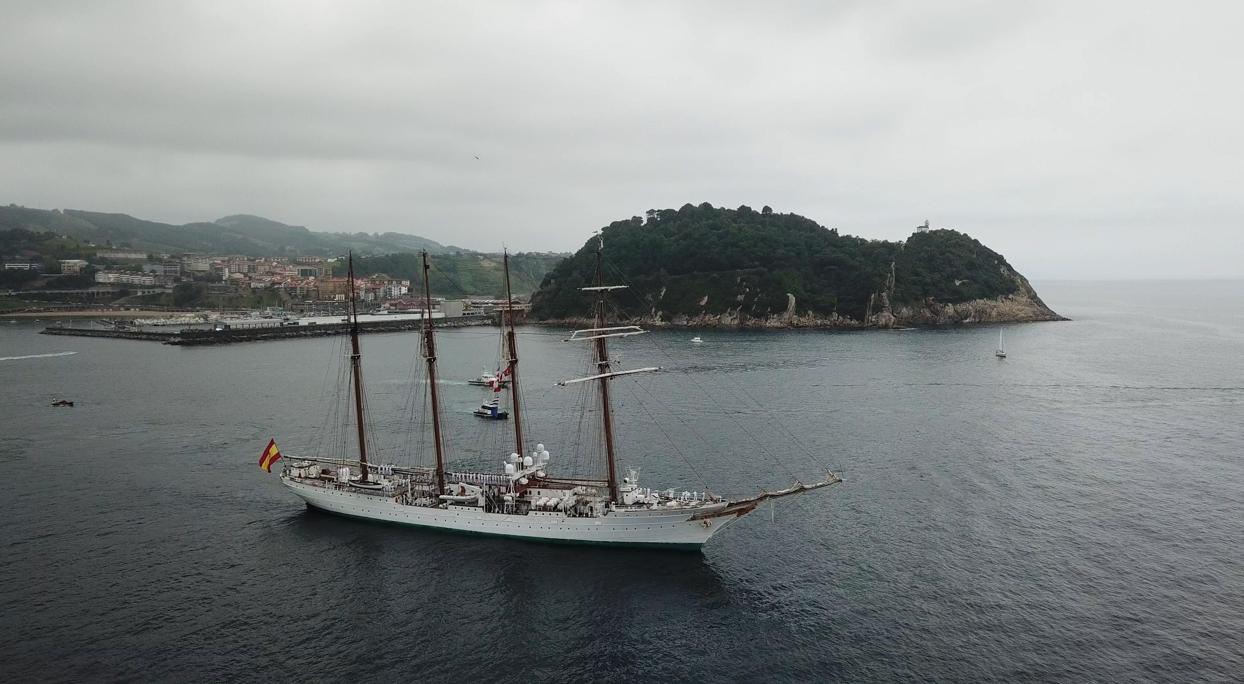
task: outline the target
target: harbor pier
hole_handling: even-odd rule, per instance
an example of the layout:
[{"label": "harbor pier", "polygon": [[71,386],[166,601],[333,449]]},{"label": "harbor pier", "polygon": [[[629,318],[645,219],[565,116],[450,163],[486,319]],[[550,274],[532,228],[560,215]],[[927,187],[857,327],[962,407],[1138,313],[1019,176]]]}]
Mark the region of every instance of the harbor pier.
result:
[{"label": "harbor pier", "polygon": [[[226,325],[198,328],[185,328],[175,331],[153,331],[135,327],[95,328],[53,325],[44,329],[41,334],[90,337],[100,337],[160,342],[164,344],[184,346],[200,346],[339,335],[349,333],[349,323],[316,323],[304,324],[300,322],[274,321],[266,325],[246,324]],[[389,320],[359,322],[360,333],[402,332],[421,328],[424,323],[418,317]],[[497,325],[497,316],[461,316],[433,319],[437,328],[449,328]]]}]

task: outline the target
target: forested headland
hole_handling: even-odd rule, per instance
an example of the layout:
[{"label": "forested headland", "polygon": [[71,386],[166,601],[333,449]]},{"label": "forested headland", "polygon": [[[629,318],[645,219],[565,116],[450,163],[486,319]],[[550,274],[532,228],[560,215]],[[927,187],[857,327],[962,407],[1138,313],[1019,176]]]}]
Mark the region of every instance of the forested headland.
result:
[{"label": "forested headland", "polygon": [[[1055,320],[1060,318],[1042,303],[1025,279],[1000,255],[969,236],[953,230],[918,231],[902,242],[871,240],[839,233],[801,215],[740,207],[734,210],[705,204],[653,211],[605,226],[599,236],[604,242],[605,283],[629,285],[611,298],[614,319],[694,325],[845,326],[948,323],[987,320]],[[593,283],[598,237],[592,237],[579,251],[559,264],[544,279],[533,298],[533,316],[543,320],[581,319],[588,314],[588,300],[580,288]]]}]

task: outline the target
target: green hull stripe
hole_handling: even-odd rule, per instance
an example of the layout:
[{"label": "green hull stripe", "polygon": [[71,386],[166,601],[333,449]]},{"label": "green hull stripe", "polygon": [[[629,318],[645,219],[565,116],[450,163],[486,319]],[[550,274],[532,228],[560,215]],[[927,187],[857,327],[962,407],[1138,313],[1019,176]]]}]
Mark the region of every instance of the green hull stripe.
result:
[{"label": "green hull stripe", "polygon": [[418,523],[381,520],[334,511],[316,506],[308,502],[308,508],[331,515],[376,524],[401,527],[414,527],[448,534],[468,536],[501,537],[528,542],[561,545],[577,545],[634,548],[646,548],[688,551],[702,551],[702,544],[661,543],[657,542],[621,542],[582,540],[572,540],[514,535],[505,533],[455,529],[437,526],[423,525]]}]

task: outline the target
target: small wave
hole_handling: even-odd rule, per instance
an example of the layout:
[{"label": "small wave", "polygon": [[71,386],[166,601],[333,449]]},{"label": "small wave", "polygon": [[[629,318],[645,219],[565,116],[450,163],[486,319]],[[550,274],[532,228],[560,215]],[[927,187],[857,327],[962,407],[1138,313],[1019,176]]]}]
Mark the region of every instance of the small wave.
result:
[{"label": "small wave", "polygon": [[77,351],[67,351],[63,352],[18,356],[0,357],[0,361],[8,361],[29,359],[42,358],[62,357],[77,354]]}]

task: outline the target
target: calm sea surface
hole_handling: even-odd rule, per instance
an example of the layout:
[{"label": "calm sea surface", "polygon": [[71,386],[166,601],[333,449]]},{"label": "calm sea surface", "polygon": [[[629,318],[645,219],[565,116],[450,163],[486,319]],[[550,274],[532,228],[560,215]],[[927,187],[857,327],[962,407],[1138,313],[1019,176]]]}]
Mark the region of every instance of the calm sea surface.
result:
[{"label": "calm sea surface", "polygon": [[[350,678],[396,681],[728,680],[1240,680],[1244,660],[1244,282],[1082,283],[1037,283],[1046,302],[1073,322],[1005,326],[1009,359],[994,359],[998,327],[858,333],[705,331],[697,347],[686,331],[657,333],[613,347],[624,366],[664,365],[668,372],[616,382],[622,459],[651,486],[745,494],[817,476],[817,462],[842,470],[847,482],[743,517],[697,553],[554,546],[371,525],[312,512],[254,464],[271,436],[289,456],[335,441],[333,395],[342,340],[330,338],[182,349],[132,341],[40,336],[41,323],[0,324],[0,680],[326,681]],[[551,386],[582,371],[579,355],[554,329],[526,328],[519,334],[532,442],[544,441],[557,463],[589,467],[592,456],[572,456],[593,432],[569,411],[580,391]],[[510,450],[508,424],[476,421],[467,414],[483,394],[462,381],[494,363],[498,341],[492,329],[464,329],[440,335],[444,397],[455,466],[489,467]],[[421,453],[422,429],[410,416],[416,333],[363,337],[377,461],[408,462]],[[49,408],[53,396],[74,399],[73,409]]]}]

